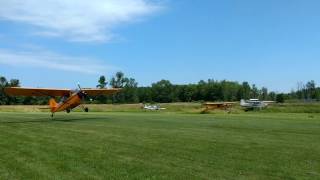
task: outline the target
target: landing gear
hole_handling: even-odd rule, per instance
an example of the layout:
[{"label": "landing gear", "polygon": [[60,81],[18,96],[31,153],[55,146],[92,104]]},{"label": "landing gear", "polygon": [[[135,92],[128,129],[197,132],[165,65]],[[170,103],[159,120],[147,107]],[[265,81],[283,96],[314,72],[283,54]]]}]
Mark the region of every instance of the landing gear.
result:
[{"label": "landing gear", "polygon": [[70,109],[67,109],[66,112],[69,113],[70,113]]},{"label": "landing gear", "polygon": [[54,113],[52,113],[51,116],[52,119],[54,117]]},{"label": "landing gear", "polygon": [[88,107],[86,107],[83,105],[81,105],[82,110],[85,112],[89,112],[89,111]]}]

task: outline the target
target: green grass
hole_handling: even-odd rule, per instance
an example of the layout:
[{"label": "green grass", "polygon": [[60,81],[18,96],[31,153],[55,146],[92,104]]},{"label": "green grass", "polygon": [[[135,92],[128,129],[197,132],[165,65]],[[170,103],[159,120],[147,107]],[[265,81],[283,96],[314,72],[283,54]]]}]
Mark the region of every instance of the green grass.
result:
[{"label": "green grass", "polygon": [[292,103],[278,104],[274,104],[269,107],[262,112],[281,113],[320,113],[320,103],[318,102],[314,102],[316,103]]},{"label": "green grass", "polygon": [[[143,104],[89,104],[84,106],[87,106],[90,110],[90,112],[143,112],[147,111],[143,109],[142,110]],[[201,103],[164,103],[159,105],[162,105],[160,106],[166,108],[165,112],[172,112],[193,113],[199,113],[205,108],[203,108]],[[0,112],[47,112],[50,110],[46,109],[40,109],[48,107],[48,105],[39,106],[38,104],[37,106],[31,105],[10,105],[6,106],[2,105],[0,107]],[[77,111],[79,112],[83,110],[81,108],[77,108],[73,111]]]},{"label": "green grass", "polygon": [[[256,111],[256,113],[316,113],[320,113],[320,102],[308,103],[299,102],[299,103],[272,104],[267,108],[261,111]],[[148,111],[140,108],[144,105],[142,104],[90,104],[85,106],[90,108],[90,112],[144,112]],[[169,112],[195,114],[199,114],[203,113],[205,109],[201,103],[163,103],[159,106],[166,108],[166,110],[161,110],[164,112]],[[48,112],[47,105],[42,106],[38,106],[30,105],[29,106],[23,105],[12,105],[6,106],[0,105],[0,112]],[[236,114],[246,113],[243,108],[241,108],[239,104],[235,104],[232,109],[230,109],[231,113]],[[205,113],[210,113],[217,114],[226,113],[226,111],[218,110],[210,111]],[[82,110],[81,108],[77,108],[73,111],[81,112]]]},{"label": "green grass", "polygon": [[58,113],[52,121],[47,113],[9,113],[1,112],[0,117],[0,179],[269,179],[320,179],[320,114],[287,114],[277,113],[219,114],[194,114],[126,112],[116,113],[74,113],[68,114]]}]

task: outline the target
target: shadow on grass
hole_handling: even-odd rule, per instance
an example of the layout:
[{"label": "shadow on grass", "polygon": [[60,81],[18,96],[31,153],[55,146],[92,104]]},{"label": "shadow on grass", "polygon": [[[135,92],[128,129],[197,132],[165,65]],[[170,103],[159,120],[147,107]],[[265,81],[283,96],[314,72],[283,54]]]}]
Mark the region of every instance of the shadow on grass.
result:
[{"label": "shadow on grass", "polygon": [[[68,122],[83,121],[98,120],[101,120],[101,118],[96,117],[98,118],[89,118],[85,117],[87,118],[77,118],[63,119],[54,118],[50,121],[55,122]],[[105,118],[104,119],[105,121]]]}]

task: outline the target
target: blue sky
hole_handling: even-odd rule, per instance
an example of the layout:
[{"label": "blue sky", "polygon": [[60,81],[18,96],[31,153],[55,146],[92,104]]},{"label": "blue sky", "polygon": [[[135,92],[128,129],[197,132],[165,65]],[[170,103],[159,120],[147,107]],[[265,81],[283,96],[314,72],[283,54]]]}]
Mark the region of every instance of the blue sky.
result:
[{"label": "blue sky", "polygon": [[79,81],[83,86],[91,87],[95,86],[99,75],[105,75],[109,77],[119,70],[136,79],[140,85],[148,85],[162,79],[167,79],[177,84],[195,83],[202,79],[206,80],[212,78],[219,80],[247,81],[260,87],[265,86],[272,90],[280,92],[289,91],[296,86],[297,82],[305,82],[309,80],[314,80],[320,84],[320,48],[319,44],[320,40],[320,2],[315,0],[304,1],[300,0],[227,0],[223,1],[213,0],[203,0],[199,1],[189,0],[95,0],[90,1],[80,0],[72,0],[68,1],[60,0],[53,1],[45,0],[41,1],[29,0],[22,1],[16,0],[8,1],[0,0],[0,74],[9,78],[19,78],[24,86],[47,87],[61,87],[74,88]]}]

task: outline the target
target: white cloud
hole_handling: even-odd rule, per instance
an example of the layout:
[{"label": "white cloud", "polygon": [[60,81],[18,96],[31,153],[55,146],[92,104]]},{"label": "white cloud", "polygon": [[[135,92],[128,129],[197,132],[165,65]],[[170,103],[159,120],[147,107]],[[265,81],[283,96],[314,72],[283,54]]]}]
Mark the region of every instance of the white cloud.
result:
[{"label": "white cloud", "polygon": [[85,74],[92,74],[97,75],[104,74],[109,71],[113,71],[118,69],[117,67],[106,65],[99,61],[95,59],[85,58],[75,58],[49,52],[39,52],[35,51],[23,52],[15,52],[3,49],[0,49],[0,64],[8,65],[13,67],[44,68],[48,69],[64,71],[80,73]]},{"label": "white cloud", "polygon": [[107,41],[113,38],[114,34],[111,32],[116,26],[136,21],[161,9],[161,5],[160,4],[150,0],[0,0],[0,19],[16,22],[20,22],[36,26],[36,34],[47,36],[60,37],[66,37],[73,41]]}]

